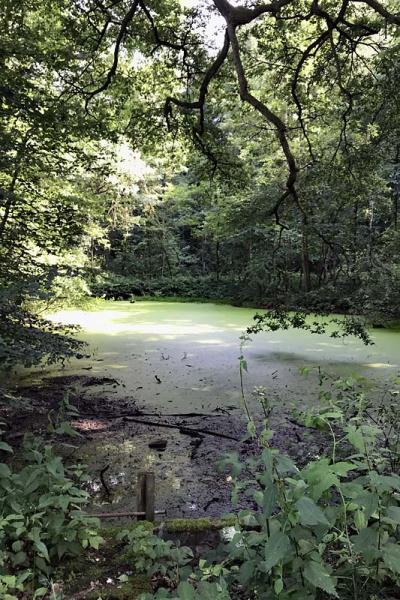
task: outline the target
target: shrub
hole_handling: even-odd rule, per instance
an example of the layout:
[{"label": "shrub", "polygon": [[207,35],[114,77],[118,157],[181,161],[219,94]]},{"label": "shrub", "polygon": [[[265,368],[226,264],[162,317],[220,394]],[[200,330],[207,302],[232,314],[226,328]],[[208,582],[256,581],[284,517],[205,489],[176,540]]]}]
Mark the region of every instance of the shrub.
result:
[{"label": "shrub", "polygon": [[0,367],[9,367],[19,363],[26,367],[38,364],[42,361],[49,363],[65,360],[69,357],[79,355],[85,345],[71,335],[77,331],[75,327],[56,324],[36,313],[32,307],[33,297],[37,301],[41,299],[40,293],[35,297],[34,285],[30,286],[16,285],[0,288]]},{"label": "shrub", "polygon": [[[332,437],[328,455],[311,461],[299,469],[291,459],[271,446],[272,432],[269,428],[270,407],[264,391],[261,395],[265,417],[263,429],[256,435],[257,428],[249,412],[249,436],[258,438],[259,450],[256,456],[242,461],[235,452],[223,457],[220,467],[232,480],[232,501],[235,507],[241,495],[254,507],[237,512],[234,534],[229,542],[220,547],[216,556],[208,562],[201,560],[183,585],[171,592],[166,590],[158,591],[154,598],[192,599],[257,597],[274,600],[314,600],[330,597],[355,600],[363,596],[367,587],[371,598],[386,598],[398,587],[400,580],[400,477],[393,469],[391,450],[387,448],[388,432],[382,411],[377,409],[378,420],[371,413],[357,381],[348,379],[329,383],[330,390],[323,389],[320,396],[324,403],[318,411],[304,415],[310,425],[326,429]],[[204,581],[214,588],[204,587]]]},{"label": "shrub", "polygon": [[[48,581],[54,567],[64,556],[75,556],[87,547],[97,548],[102,540],[98,534],[98,520],[82,512],[82,508],[88,503],[88,494],[80,488],[85,473],[80,465],[66,467],[59,456],[55,455],[51,446],[45,445],[40,441],[26,438],[22,451],[15,465],[0,463],[0,590],[6,595],[6,591],[31,590],[33,598],[45,594],[48,587]],[[11,451],[10,447],[3,442],[2,451]],[[15,597],[10,593],[9,598]]]}]

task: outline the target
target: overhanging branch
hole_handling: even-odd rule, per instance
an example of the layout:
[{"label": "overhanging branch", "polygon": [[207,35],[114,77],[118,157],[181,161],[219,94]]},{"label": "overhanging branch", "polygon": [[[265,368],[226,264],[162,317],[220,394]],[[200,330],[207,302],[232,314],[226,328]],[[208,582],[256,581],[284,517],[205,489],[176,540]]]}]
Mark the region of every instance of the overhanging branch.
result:
[{"label": "overhanging branch", "polygon": [[139,0],[135,0],[126,14],[123,19],[115,42],[112,65],[107,74],[105,81],[96,89],[89,93],[86,102],[86,106],[93,97],[106,90],[110,85],[117,71],[119,59],[120,48],[129,26],[134,17],[139,4]]},{"label": "overhanging branch", "polygon": [[239,86],[239,91],[241,99],[252,106],[269,122],[275,127],[280,144],[285,156],[288,165],[289,173],[286,184],[287,191],[297,200],[297,193],[295,188],[295,184],[297,177],[297,167],[295,159],[290,147],[287,135],[287,129],[285,123],[260,100],[250,93],[247,80],[241,58],[239,45],[234,25],[228,25],[228,32],[232,49],[233,58]]},{"label": "overhanging branch", "polygon": [[164,109],[164,113],[169,129],[170,127],[170,117],[172,113],[172,104],[184,109],[200,111],[198,129],[200,133],[204,133],[204,107],[209,85],[212,80],[217,74],[225,60],[228,54],[230,43],[229,35],[226,30],[225,34],[223,47],[221,49],[215,60],[206,72],[200,86],[198,100],[192,102],[173,97],[168,97],[165,102]]}]

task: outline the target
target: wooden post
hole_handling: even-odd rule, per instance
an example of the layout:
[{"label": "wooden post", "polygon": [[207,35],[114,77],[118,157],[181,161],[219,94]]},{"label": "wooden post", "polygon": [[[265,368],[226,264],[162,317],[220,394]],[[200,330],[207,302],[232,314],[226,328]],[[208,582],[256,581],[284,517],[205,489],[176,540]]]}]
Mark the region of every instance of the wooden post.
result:
[{"label": "wooden post", "polygon": [[155,475],[151,472],[139,472],[137,483],[137,512],[142,514],[137,516],[139,521],[145,519],[150,521],[154,521],[155,515]]},{"label": "wooden post", "polygon": [[154,521],[155,517],[155,474],[152,472],[148,472],[146,475],[146,491],[145,489],[146,497],[146,502],[145,506],[146,520],[149,521]]},{"label": "wooden post", "polygon": [[136,509],[139,513],[143,513],[143,516],[137,516],[138,520],[144,520],[145,518],[146,488],[146,472],[139,472],[137,480],[137,504]]}]

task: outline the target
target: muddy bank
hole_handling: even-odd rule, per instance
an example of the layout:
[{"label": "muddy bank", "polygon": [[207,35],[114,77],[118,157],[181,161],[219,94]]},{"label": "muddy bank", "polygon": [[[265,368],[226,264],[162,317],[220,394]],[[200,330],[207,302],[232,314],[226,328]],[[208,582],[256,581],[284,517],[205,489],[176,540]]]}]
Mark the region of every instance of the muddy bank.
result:
[{"label": "muddy bank", "polygon": [[[71,421],[80,436],[72,439],[65,438],[69,445],[62,450],[69,460],[87,463],[90,476],[87,486],[92,498],[91,512],[124,512],[136,510],[136,480],[139,470],[150,470],[156,474],[156,509],[166,511],[164,518],[218,516],[231,512],[230,485],[226,475],[216,469],[217,462],[225,452],[237,451],[244,458],[256,452],[254,443],[240,441],[245,437],[246,425],[242,411],[236,407],[217,408],[208,413],[184,412],[164,414],[149,410],[136,399],[127,396],[115,402],[111,392],[124,385],[116,379],[89,375],[70,375],[66,376],[45,377],[38,383],[20,388],[19,392],[23,400],[21,409],[8,415],[9,431],[6,437],[15,442],[27,432],[48,436],[48,416],[55,413],[64,395],[68,392],[69,400],[79,411],[79,416]],[[275,432],[273,444],[302,462],[319,453],[323,445],[322,437],[313,435],[311,444],[309,432],[291,422],[291,413],[280,412],[273,417]]]}]

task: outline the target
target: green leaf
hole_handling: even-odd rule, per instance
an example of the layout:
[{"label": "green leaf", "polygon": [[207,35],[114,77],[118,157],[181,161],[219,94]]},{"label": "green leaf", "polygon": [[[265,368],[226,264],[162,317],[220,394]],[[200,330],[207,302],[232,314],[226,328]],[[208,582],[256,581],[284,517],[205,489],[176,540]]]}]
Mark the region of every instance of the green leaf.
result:
[{"label": "green leaf", "polygon": [[35,547],[40,555],[44,558],[49,562],[50,559],[49,558],[48,551],[46,545],[41,541],[35,541]]},{"label": "green leaf", "polygon": [[368,522],[365,515],[364,511],[358,510],[357,509],[354,513],[354,523],[357,529],[360,530],[366,527],[367,527]]},{"label": "green leaf", "polygon": [[272,515],[274,508],[276,504],[277,496],[277,492],[273,483],[272,483],[263,491],[256,491],[253,496],[258,505],[263,508],[263,512],[264,516],[268,518]]},{"label": "green leaf", "polygon": [[334,465],[331,465],[328,459],[322,459],[310,463],[300,472],[310,487],[310,494],[315,501],[317,501],[325,491],[331,487],[340,485],[340,482],[337,476],[333,471]]},{"label": "green leaf", "polygon": [[284,585],[282,579],[276,579],[274,583],[274,591],[277,596],[279,596],[283,590]]},{"label": "green leaf", "polygon": [[370,474],[370,478],[372,485],[384,491],[390,491],[394,489],[400,490],[400,477],[394,474],[388,475],[380,475],[373,471]]},{"label": "green leaf", "polygon": [[64,435],[67,435],[72,437],[81,436],[81,434],[77,431],[72,428],[69,422],[64,422],[56,429],[56,433]]},{"label": "green leaf", "polygon": [[367,522],[371,516],[375,513],[378,508],[379,499],[378,494],[365,492],[361,495],[356,497],[353,502],[364,509]]},{"label": "green leaf", "polygon": [[13,450],[11,446],[5,442],[4,441],[0,441],[0,450],[11,453],[13,453]]},{"label": "green leaf", "polygon": [[333,463],[331,466],[331,471],[336,474],[340,476],[346,476],[349,471],[356,469],[356,467],[353,463],[347,462],[336,462],[338,463]]},{"label": "green leaf", "polygon": [[397,524],[400,524],[400,507],[396,506],[392,506],[388,507],[386,517]]},{"label": "green leaf", "polygon": [[246,360],[241,357],[240,360],[240,365],[243,370],[247,372],[248,370],[248,365]]},{"label": "green leaf", "polygon": [[331,577],[326,568],[323,564],[315,561],[311,561],[306,564],[304,571],[304,575],[307,580],[315,587],[321,589],[330,595],[337,597],[339,597],[336,591],[335,586],[335,580]]},{"label": "green leaf", "polygon": [[9,467],[5,464],[4,463],[0,463],[0,477],[3,478],[7,478],[11,475],[11,471]]},{"label": "green leaf", "polygon": [[20,551],[13,555],[12,558],[12,562],[14,566],[22,565],[26,561],[27,557],[27,555],[24,551]]},{"label": "green leaf", "polygon": [[65,512],[66,512],[70,504],[74,499],[74,498],[68,495],[63,495],[58,497],[58,503],[61,509]]},{"label": "green leaf", "polygon": [[180,600],[196,600],[196,593],[193,587],[187,582],[181,582],[178,587],[177,589],[178,595]]},{"label": "green leaf", "polygon": [[305,496],[303,496],[297,501],[295,505],[299,513],[300,524],[307,526],[326,525],[330,525],[329,521],[320,507],[311,499]]},{"label": "green leaf", "polygon": [[400,574],[400,544],[388,543],[382,548],[382,555],[384,563],[391,571],[397,574]]},{"label": "green leaf", "polygon": [[368,446],[375,443],[377,436],[380,432],[379,428],[374,426],[368,425],[361,425],[357,427],[353,425],[351,425],[346,428],[347,438],[352,445],[363,454],[365,453]]},{"label": "green leaf", "polygon": [[97,550],[98,549],[100,545],[104,540],[102,537],[98,536],[93,536],[89,538],[89,543],[91,547]]},{"label": "green leaf", "polygon": [[47,469],[54,477],[63,476],[64,474],[64,469],[59,458],[55,456],[55,458],[48,462],[47,465]]},{"label": "green leaf", "polygon": [[246,586],[253,577],[255,573],[257,566],[257,560],[247,560],[241,564],[239,571],[239,581],[242,585]]},{"label": "green leaf", "polygon": [[284,534],[280,531],[276,531],[269,537],[266,544],[264,548],[265,560],[263,564],[263,567],[267,573],[286,556],[290,552],[291,546],[288,536]]},{"label": "green leaf", "polygon": [[12,546],[11,546],[13,551],[15,552],[19,552],[22,548],[23,546],[23,542],[20,540],[15,540],[17,541],[13,542]]},{"label": "green leaf", "polygon": [[279,454],[276,459],[276,468],[279,474],[284,475],[298,472],[298,469],[295,464],[287,455]]},{"label": "green leaf", "polygon": [[352,426],[347,429],[347,437],[350,443],[358,450],[363,453],[365,452],[365,444],[363,435],[361,430],[353,426]]},{"label": "green leaf", "polygon": [[272,452],[270,448],[264,448],[262,452],[261,458],[264,465],[266,475],[267,474],[272,480],[273,468],[273,456]]},{"label": "green leaf", "polygon": [[379,555],[378,546],[378,533],[376,529],[369,527],[360,530],[359,534],[351,537],[355,552],[362,555],[366,560],[370,562],[374,560]]}]

